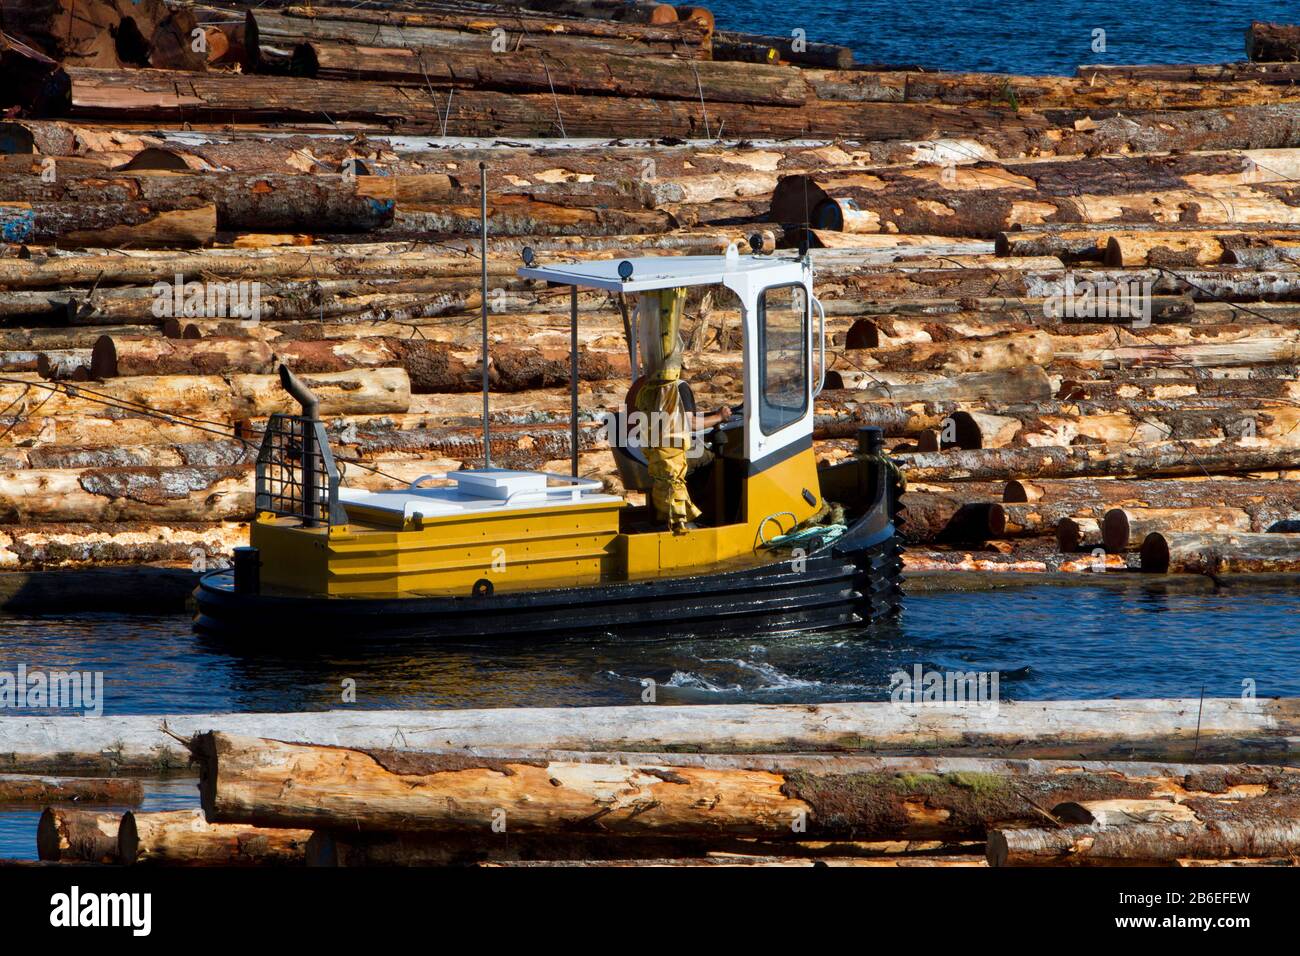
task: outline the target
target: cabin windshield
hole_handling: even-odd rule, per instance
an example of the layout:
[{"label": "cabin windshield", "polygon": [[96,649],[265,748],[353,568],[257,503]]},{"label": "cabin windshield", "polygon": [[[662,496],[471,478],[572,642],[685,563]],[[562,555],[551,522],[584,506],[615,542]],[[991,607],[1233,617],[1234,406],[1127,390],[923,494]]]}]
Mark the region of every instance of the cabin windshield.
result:
[{"label": "cabin windshield", "polygon": [[809,303],[805,287],[798,283],[766,288],[758,300],[759,401],[759,425],[763,433],[769,435],[804,417],[808,406],[808,381]]}]

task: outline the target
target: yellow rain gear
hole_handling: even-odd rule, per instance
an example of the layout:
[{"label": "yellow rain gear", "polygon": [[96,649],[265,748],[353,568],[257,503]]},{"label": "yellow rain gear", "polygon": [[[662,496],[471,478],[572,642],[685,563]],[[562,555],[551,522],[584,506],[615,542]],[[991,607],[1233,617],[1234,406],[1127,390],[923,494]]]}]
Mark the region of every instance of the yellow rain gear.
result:
[{"label": "yellow rain gear", "polygon": [[647,347],[644,352],[647,374],[636,400],[637,409],[649,420],[648,439],[644,448],[652,481],[651,497],[656,513],[676,534],[685,531],[687,525],[702,514],[691,500],[686,485],[690,436],[685,414],[680,401],[679,385],[682,351],[679,333],[687,289],[677,288],[658,292],[658,323],[656,328],[645,328]]}]

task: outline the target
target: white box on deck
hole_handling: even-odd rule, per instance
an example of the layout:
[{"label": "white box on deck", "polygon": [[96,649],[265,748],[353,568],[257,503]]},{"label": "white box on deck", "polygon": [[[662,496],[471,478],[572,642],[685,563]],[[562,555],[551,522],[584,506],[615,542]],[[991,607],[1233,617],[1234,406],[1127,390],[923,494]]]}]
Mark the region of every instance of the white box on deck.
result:
[{"label": "white box on deck", "polygon": [[547,475],[539,472],[499,469],[484,470],[465,470],[447,473],[447,479],[454,481],[462,494],[473,497],[506,500],[516,493],[528,491],[542,492],[547,488]]}]

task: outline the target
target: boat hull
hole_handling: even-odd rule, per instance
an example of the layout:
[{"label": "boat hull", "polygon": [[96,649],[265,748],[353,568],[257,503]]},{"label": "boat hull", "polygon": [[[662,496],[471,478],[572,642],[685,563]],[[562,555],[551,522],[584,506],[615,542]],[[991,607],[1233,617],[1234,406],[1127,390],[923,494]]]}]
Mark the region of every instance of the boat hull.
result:
[{"label": "boat hull", "polygon": [[751,567],[652,580],[474,596],[379,598],[343,598],[236,592],[230,571],[204,575],[195,593],[198,610],[194,625],[199,632],[257,639],[273,634],[277,642],[340,634],[361,637],[374,633],[443,641],[476,640],[498,637],[564,637],[591,634],[639,635],[664,633],[718,635],[813,631],[855,626],[898,617],[902,607],[901,546],[890,523],[863,521],[834,541],[789,558]]}]

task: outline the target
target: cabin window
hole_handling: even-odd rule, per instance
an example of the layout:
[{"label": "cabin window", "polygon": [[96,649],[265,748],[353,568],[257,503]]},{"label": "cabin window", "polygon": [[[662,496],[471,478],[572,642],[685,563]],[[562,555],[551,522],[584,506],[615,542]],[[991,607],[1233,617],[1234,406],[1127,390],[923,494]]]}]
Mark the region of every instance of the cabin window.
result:
[{"label": "cabin window", "polygon": [[758,317],[759,385],[759,424],[762,432],[769,435],[804,417],[808,408],[808,357],[810,312],[807,291],[801,283],[766,288],[759,298]]}]

